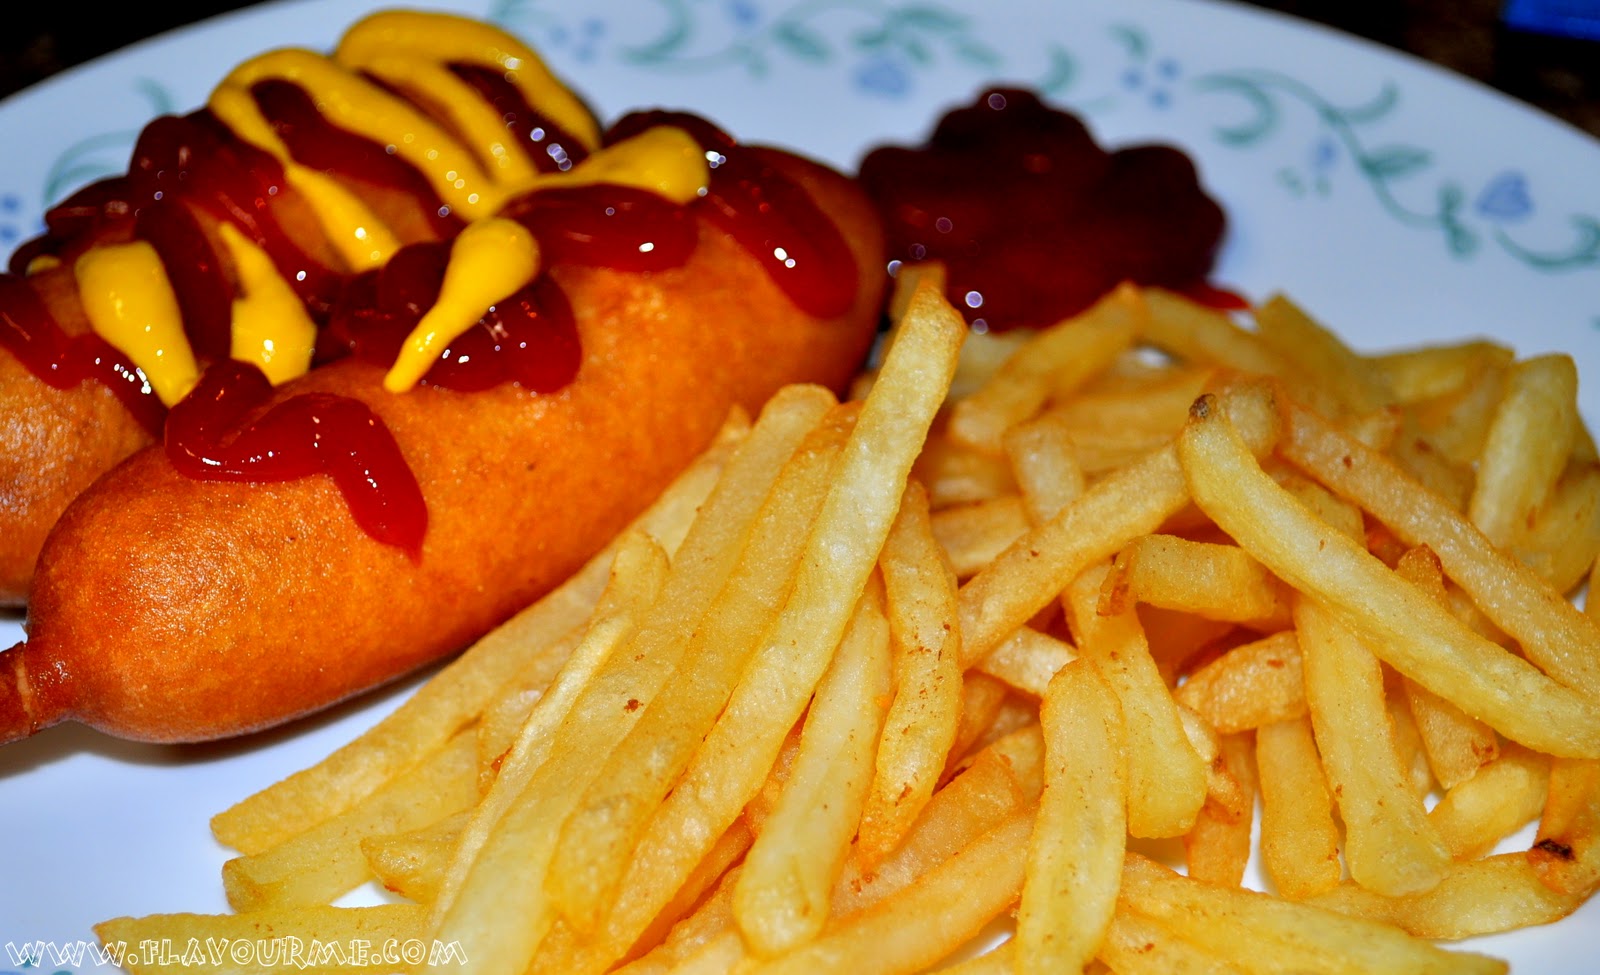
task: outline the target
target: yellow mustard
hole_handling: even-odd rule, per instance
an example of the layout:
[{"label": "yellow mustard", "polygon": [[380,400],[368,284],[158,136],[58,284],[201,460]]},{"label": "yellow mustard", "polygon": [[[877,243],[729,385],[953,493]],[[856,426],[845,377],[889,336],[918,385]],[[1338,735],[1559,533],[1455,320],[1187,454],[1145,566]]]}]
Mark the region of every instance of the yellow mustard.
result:
[{"label": "yellow mustard", "polygon": [[396,361],[384,378],[384,387],[391,392],[405,392],[417,383],[452,341],[478,322],[488,308],[518,291],[534,279],[539,269],[539,249],[531,233],[519,223],[503,218],[490,218],[468,225],[453,242],[438,297],[433,307],[421,318],[406,339]]},{"label": "yellow mustard", "polygon": [[198,379],[199,370],[183,328],[178,303],[155,247],[141,240],[128,243],[92,248],[79,257],[73,268],[85,311],[94,331],[128,358],[142,372],[161,401],[170,407],[188,393]]},{"label": "yellow mustard", "polygon": [[302,375],[310,369],[317,336],[317,328],[299,297],[276,269],[268,255],[230,224],[220,226],[222,239],[231,256],[243,295],[233,302],[231,312],[231,358],[258,366],[274,386]]}]

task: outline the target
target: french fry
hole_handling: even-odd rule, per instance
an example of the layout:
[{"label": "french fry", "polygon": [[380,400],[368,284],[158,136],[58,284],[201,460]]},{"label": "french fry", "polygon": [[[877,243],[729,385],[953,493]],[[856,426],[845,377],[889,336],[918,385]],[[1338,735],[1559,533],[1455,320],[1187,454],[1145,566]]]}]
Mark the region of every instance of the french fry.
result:
[{"label": "french fry", "polygon": [[1293,379],[1295,373],[1287,361],[1256,334],[1239,328],[1225,313],[1206,307],[1173,292],[1158,288],[1147,288],[1142,291],[1150,312],[1143,335],[1150,343],[1189,364],[1224,367],[1243,374]]},{"label": "french fry", "polygon": [[1405,690],[1406,678],[1390,667],[1380,666],[1383,702],[1389,721],[1393,743],[1403,777],[1420,802],[1425,800],[1433,790],[1435,781],[1432,774],[1427,753]]},{"label": "french fry", "polygon": [[1262,803],[1260,846],[1263,866],[1279,893],[1291,900],[1301,900],[1337,887],[1344,871],[1339,856],[1339,835],[1328,790],[1309,720],[1302,718],[1263,724],[1256,732],[1256,756]]},{"label": "french fry", "polygon": [[[541,742],[534,755],[514,753],[463,838],[431,915],[431,927],[440,940],[461,942],[480,971],[521,970],[550,925],[555,909],[544,895],[543,874],[554,848],[560,824],[599,769],[599,761],[622,739],[680,658],[693,628],[732,570],[744,538],[784,461],[834,403],[832,395],[815,387],[790,387],[770,401],[698,512],[658,593],[645,589],[615,614],[596,640],[630,640],[627,653],[607,653],[574,693],[555,732],[525,728],[519,744]],[[509,929],[492,923],[490,905],[522,915],[528,923]]]},{"label": "french fry", "polygon": [[240,912],[295,905],[328,904],[371,877],[360,844],[364,837],[415,830],[470,807],[478,799],[475,736],[465,731],[409,775],[390,782],[349,809],[262,853],[231,859],[224,864],[222,875],[230,906]]},{"label": "french fry", "polygon": [[[248,855],[260,852],[340,812],[443,745],[452,735],[479,713],[534,652],[584,621],[604,588],[618,543],[613,542],[558,588],[512,618],[460,656],[385,719],[319,763],[253,795],[212,818],[211,827],[218,840]],[[748,420],[738,412],[724,426],[713,446],[683,473],[632,526],[670,545],[680,538],[735,447],[748,430]]]},{"label": "french fry", "polygon": [[1018,493],[1018,487],[1011,467],[1004,458],[981,452],[952,442],[941,432],[931,433],[924,450],[915,463],[912,476],[927,488],[932,509],[939,510],[953,506],[984,501]]},{"label": "french fry", "polygon": [[423,906],[432,905],[449,865],[450,858],[470,815],[470,811],[463,811],[416,830],[403,833],[363,838],[360,847],[372,873],[384,888]]},{"label": "french fry", "polygon": [[1482,638],[1353,542],[1318,521],[1263,473],[1246,444],[1210,400],[1201,399],[1176,447],[1196,502],[1230,535],[1284,581],[1329,608],[1390,664],[1513,739],[1556,756],[1600,756],[1600,706],[1551,679],[1529,663]]},{"label": "french fry", "polygon": [[951,752],[951,763],[968,754],[999,718],[1010,697],[1006,682],[977,670],[971,670],[965,674],[963,680],[961,720]]},{"label": "french fry", "polygon": [[1177,701],[1201,715],[1220,732],[1230,734],[1276,722],[1296,719],[1306,714],[1305,687],[1299,643],[1294,631],[1283,631],[1231,649],[1189,676],[1173,695]]},{"label": "french fry", "polygon": [[1549,788],[1537,838],[1527,856],[1544,885],[1557,893],[1587,897],[1600,885],[1600,761],[1559,759],[1552,762],[1549,774]]},{"label": "french fry", "polygon": [[1206,797],[1205,765],[1189,744],[1175,704],[1150,655],[1140,624],[1131,607],[1112,615],[1104,615],[1097,609],[1109,571],[1103,563],[1083,573],[1069,588],[1065,598],[1080,656],[1109,684],[1118,699],[1127,747],[1126,830],[1136,837],[1147,838],[1179,836],[1189,831]]},{"label": "french fry", "polygon": [[1316,321],[1284,295],[1274,294],[1253,312],[1258,332],[1263,343],[1294,366],[1297,371],[1311,379],[1351,413],[1364,414],[1383,409],[1394,401],[1394,394],[1388,387],[1385,375],[1352,350],[1333,333]]},{"label": "french fry", "polygon": [[1509,367],[1514,359],[1514,352],[1505,346],[1486,341],[1477,340],[1453,344],[1434,345],[1391,352],[1372,357],[1372,366],[1382,375],[1385,384],[1400,404],[1412,404],[1458,392],[1472,383],[1489,367]]},{"label": "french fry", "polygon": [[1080,660],[1064,667],[1052,680],[1040,708],[1045,744],[1045,785],[1033,829],[1017,921],[1016,969],[1020,974],[1082,971],[1099,949],[1114,911],[1128,829],[1132,760],[1139,745],[1125,738],[1119,693],[1088,661]]},{"label": "french fry", "polygon": [[[1340,494],[1354,501],[1412,546],[1425,545],[1437,555],[1446,575],[1464,590],[1493,623],[1516,640],[1533,663],[1560,682],[1580,692],[1588,701],[1600,701],[1600,657],[1593,648],[1600,645],[1600,626],[1588,619],[1526,566],[1491,543],[1466,517],[1401,473],[1392,462],[1343,435],[1326,422],[1303,408],[1290,406],[1286,434],[1279,446],[1280,454],[1305,469]],[[1487,712],[1480,708],[1474,716],[1488,721]]]},{"label": "french fry", "polygon": [[938,970],[945,975],[1013,975],[1017,970],[1015,966],[1015,951],[1016,945],[1014,937],[1002,943],[991,951],[973,956],[955,964],[942,967]]},{"label": "french fry", "polygon": [[824,498],[841,447],[856,419],[856,407],[847,404],[833,409],[790,456],[756,515],[738,562],[683,652],[679,678],[666,683],[629,733],[618,744],[563,825],[550,868],[549,889],[564,915],[581,928],[593,927],[603,903],[609,900],[647,823],[726,704],[748,660],[794,580],[804,542]]},{"label": "french fry", "polygon": [[746,969],[747,975],[853,975],[861,971],[892,975],[919,971],[955,951],[1016,900],[1023,882],[1024,860],[1033,818],[1030,810],[1013,816],[902,890],[828,926],[820,937],[800,949]]},{"label": "french fry", "polygon": [[1189,877],[1215,885],[1236,887],[1241,884],[1251,854],[1253,822],[1257,789],[1252,740],[1248,734],[1219,736],[1216,757],[1208,769],[1206,800],[1183,842]]},{"label": "french fry", "polygon": [[971,764],[935,794],[898,848],[868,872],[856,859],[849,861],[834,890],[832,903],[835,915],[844,918],[904,888],[1015,813],[1032,807],[1043,788],[1044,747],[1038,724],[1011,734],[979,753]]},{"label": "french fry", "polygon": [[[831,894],[873,782],[873,747],[886,723],[882,702],[891,689],[890,623],[885,617],[880,594],[870,585],[818,687],[806,718],[794,766],[771,817],[747,855],[733,894],[733,915],[748,944],[761,956],[777,955],[814,939],[829,916]],[[946,740],[936,750],[940,765],[949,744]]]},{"label": "french fry", "polygon": [[792,594],[751,661],[740,684],[683,777],[650,824],[609,913],[593,940],[592,956],[606,964],[626,950],[703,853],[704,839],[718,835],[754,794],[837,645],[890,529],[913,463],[946,391],[967,326],[940,295],[918,288],[844,450],[839,470],[809,538]]},{"label": "french fry", "polygon": [[1114,290],[1084,312],[1036,333],[1012,354],[988,382],[968,396],[956,402],[950,415],[949,435],[958,442],[993,453],[1000,453],[1005,430],[1036,415],[1051,395],[1064,396],[1113,363],[1132,344],[1145,318],[1144,302],[1136,288],[1125,285]]},{"label": "french fry", "polygon": [[1239,888],[1217,886],[1185,878],[1148,859],[1130,854],[1125,864],[1119,905],[1149,917],[1186,940],[1224,955],[1246,972],[1316,971],[1344,975],[1428,975],[1434,973],[1501,975],[1508,970],[1504,962],[1472,953],[1446,951],[1391,926]]},{"label": "french fry", "polygon": [[[1053,600],[1084,568],[1110,556],[1135,538],[1153,532],[1189,502],[1188,489],[1174,449],[1170,445],[1101,480],[1050,521],[1031,530],[961,587],[960,598],[964,665],[971,666]],[[1263,389],[1241,389],[1226,400],[1258,447],[1265,451],[1275,437],[1276,411]]]},{"label": "french fry", "polygon": [[1426,892],[1389,898],[1349,882],[1312,900],[1316,906],[1395,927],[1416,937],[1450,941],[1554,922],[1570,914],[1581,902],[1580,898],[1551,891],[1542,884],[1523,854],[1508,853],[1454,864],[1439,884]]},{"label": "french fry", "polygon": [[932,516],[932,531],[957,577],[967,578],[986,565],[1000,552],[1029,530],[1030,526],[1023,498],[1015,493],[974,502],[942,508]]},{"label": "french fry", "polygon": [[587,629],[587,621],[553,641],[526,663],[506,684],[499,695],[486,706],[480,715],[476,727],[479,791],[485,794],[491,788],[501,766],[533,708],[549,689],[551,683],[581,641]]},{"label": "french fry", "polygon": [[[1484,765],[1494,760],[1499,754],[1498,738],[1492,729],[1461,712],[1459,708],[1412,680],[1404,679],[1403,684],[1405,697],[1427,755],[1429,767],[1441,786],[1447,790],[1469,779]],[[1449,600],[1437,556],[1425,546],[1409,549],[1396,564],[1396,573],[1428,592],[1440,605],[1449,606]]]},{"label": "french fry", "polygon": [[1018,628],[1012,636],[998,646],[975,665],[977,670],[1006,682],[1010,687],[1041,698],[1049,681],[1060,668],[1077,657],[1071,645],[1060,639],[1027,626]]},{"label": "french fry", "polygon": [[[665,553],[641,533],[630,533],[613,564],[611,583],[601,598],[590,628],[547,694],[537,702],[492,787],[464,826],[428,915],[428,928],[440,940],[460,942],[471,953],[475,963],[494,964],[493,953],[515,956],[523,948],[514,940],[509,944],[497,937],[500,927],[472,909],[485,901],[493,903],[507,889],[515,890],[519,899],[538,894],[540,885],[514,883],[501,866],[519,859],[548,862],[550,839],[539,828],[539,804],[523,801],[538,772],[546,768],[560,741],[560,730],[584,696],[591,693],[596,677],[633,633],[665,585],[668,572]],[[542,931],[525,932],[520,929],[510,936],[542,936]]]},{"label": "french fry", "polygon": [[1428,820],[1421,798],[1412,789],[1401,766],[1385,704],[1382,672],[1377,659],[1330,611],[1304,597],[1296,602],[1295,616],[1304,662],[1308,708],[1322,762],[1346,829],[1345,855],[1352,877],[1363,886],[1385,894],[1399,895],[1428,889],[1442,879],[1450,854]]},{"label": "french fry", "polygon": [[652,921],[640,938],[639,944],[656,944],[684,918],[691,917],[710,891],[716,891],[722,878],[740,869],[740,863],[754,843],[756,834],[742,816],[722,834],[691,872],[683,884]]},{"label": "french fry", "polygon": [[[233,915],[164,914],[112,919],[95,926],[95,932],[119,966],[136,975],[177,975],[184,972],[203,972],[212,975],[262,975],[291,968],[316,975],[337,975],[371,971],[380,964],[396,969],[419,959],[399,955],[400,947],[420,946],[426,955],[430,949],[417,939],[426,914],[419,905],[396,904],[364,908],[341,908],[318,905]],[[438,961],[459,966],[465,961],[456,946],[446,945],[434,953]]]},{"label": "french fry", "polygon": [[945,562],[930,521],[925,494],[915,481],[910,482],[879,559],[886,595],[894,652],[893,698],[877,746],[874,774],[861,817],[857,855],[868,870],[897,846],[935,790],[959,730],[962,690],[955,574]]},{"label": "french fry", "polygon": [[1244,623],[1263,630],[1287,629],[1289,608],[1284,588],[1267,570],[1237,546],[1200,542],[1165,534],[1152,534],[1136,539],[1117,554],[1102,593],[1100,608],[1101,615],[1117,615],[1136,602],[1187,612],[1210,619]]},{"label": "french fry", "polygon": [[1118,975],[1236,975],[1241,970],[1223,957],[1177,936],[1160,924],[1134,911],[1123,909],[1114,914],[1098,956]]},{"label": "french fry", "polygon": [[1555,590],[1568,593],[1582,581],[1600,553],[1600,465],[1588,462],[1573,462],[1561,476],[1513,549],[1519,559],[1530,566]]},{"label": "french fry", "polygon": [[1473,776],[1449,788],[1429,813],[1429,818],[1456,860],[1475,859],[1489,854],[1498,843],[1537,818],[1543,808],[1549,786],[1550,762],[1546,757],[1511,744],[1493,761],[1478,769]]},{"label": "french fry", "polygon": [[1082,495],[1086,485],[1084,472],[1078,461],[1068,428],[1057,414],[1048,413],[1040,417],[1011,427],[1003,436],[1002,443],[1022,499],[1029,524],[1036,525],[1049,521],[1064,507]]},{"label": "french fry", "polygon": [[1494,543],[1503,547],[1519,540],[1566,465],[1577,430],[1577,369],[1569,355],[1546,355],[1516,363],[1509,372],[1503,396],[1490,425],[1478,466],[1476,487],[1469,501],[1469,519]]}]

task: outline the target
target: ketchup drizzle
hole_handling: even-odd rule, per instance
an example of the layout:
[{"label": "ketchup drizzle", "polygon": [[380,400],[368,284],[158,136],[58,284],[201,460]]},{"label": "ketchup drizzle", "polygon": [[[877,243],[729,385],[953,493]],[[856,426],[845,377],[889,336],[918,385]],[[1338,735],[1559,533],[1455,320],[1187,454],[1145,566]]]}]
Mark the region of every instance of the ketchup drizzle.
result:
[{"label": "ketchup drizzle", "polygon": [[428,518],[420,489],[386,424],[362,401],[322,392],[305,393],[283,400],[229,437],[248,415],[272,398],[272,386],[258,367],[225,359],[209,367],[191,393],[171,409],[166,419],[165,452],[177,471],[198,480],[280,482],[325,473],[334,481],[359,526],[378,542],[400,548],[414,561],[419,561]]},{"label": "ketchup drizzle", "polygon": [[[352,275],[330,266],[297,243],[277,215],[288,187],[277,159],[238,139],[208,110],[157,119],[141,131],[127,175],[88,186],[47,214],[47,233],[23,246],[10,262],[19,275],[0,275],[0,342],[36,375],[61,389],[90,378],[110,386],[153,435],[164,430],[166,454],[179,471],[195,479],[277,481],[324,473],[333,477],[357,522],[373,537],[418,557],[428,517],[416,481],[382,421],[360,401],[319,393],[289,396],[246,424],[273,393],[258,368],[229,361],[232,301],[238,296],[212,225],[227,222],[267,254],[320,326],[315,365],[350,355],[387,365],[438,295],[453,238],[463,226],[416,169],[381,146],[328,124],[307,92],[291,82],[269,80],[251,88],[258,106],[298,162],[346,180],[413,195],[435,241],[403,246],[384,268]],[[652,112],[625,117],[605,135],[608,145],[659,123],[681,126],[700,142],[715,165],[702,213],[752,254],[795,305],[820,318],[846,311],[856,296],[856,264],[838,229],[802,189],[705,120],[679,113]],[[175,288],[186,332],[206,368],[195,390],[168,413],[126,359],[94,334],[67,337],[22,273],[40,256],[73,261],[87,246],[140,239],[154,246]],[[544,265],[577,265],[646,273],[684,265],[696,246],[699,230],[691,210],[639,189],[604,184],[535,189],[507,203],[500,215],[521,222],[537,237]],[[422,382],[459,391],[481,390],[511,382],[537,394],[558,391],[575,380],[583,358],[572,307],[553,279],[543,276],[495,306],[443,353]],[[518,144],[544,173],[568,169],[587,155],[579,143],[534,110],[500,72],[458,63],[449,69],[498,108]]]},{"label": "ketchup drizzle", "polygon": [[652,111],[625,115],[605,136],[609,145],[658,124],[681,127],[700,143],[712,162],[710,186],[704,199],[711,222],[727,233],[760,262],[772,280],[798,308],[818,318],[830,318],[848,310],[857,292],[857,264],[837,225],[812,202],[806,191],[711,123],[699,117],[678,112]]}]

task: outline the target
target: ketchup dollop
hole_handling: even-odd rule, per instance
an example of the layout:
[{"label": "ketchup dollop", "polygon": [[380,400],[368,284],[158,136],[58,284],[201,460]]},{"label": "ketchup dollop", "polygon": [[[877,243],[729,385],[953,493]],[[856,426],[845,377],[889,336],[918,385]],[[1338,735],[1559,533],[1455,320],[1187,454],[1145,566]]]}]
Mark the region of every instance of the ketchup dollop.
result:
[{"label": "ketchup dollop", "polygon": [[1220,296],[1205,284],[1226,229],[1223,209],[1201,189],[1192,160],[1174,147],[1151,145],[1106,152],[1075,116],[1046,106],[1034,93],[1015,89],[994,89],[942,118],[926,145],[916,148],[887,146],[875,149],[861,162],[860,179],[884,218],[892,262],[941,261],[947,266],[947,296],[975,328],[990,330],[1046,326],[1081,311],[1122,281],[1163,286],[1215,300]]}]

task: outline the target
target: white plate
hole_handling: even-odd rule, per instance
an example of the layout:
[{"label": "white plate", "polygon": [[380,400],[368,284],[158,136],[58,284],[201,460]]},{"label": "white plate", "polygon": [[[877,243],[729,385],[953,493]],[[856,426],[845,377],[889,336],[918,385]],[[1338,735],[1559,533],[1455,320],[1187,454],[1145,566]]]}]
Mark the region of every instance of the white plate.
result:
[{"label": "white plate", "polygon": [[[1600,363],[1600,146],[1576,131],[1436,69],[1292,20],[1198,0],[1102,0],[886,5],[860,0],[818,5],[803,0],[680,2],[484,0],[438,4],[489,17],[527,38],[609,118],[629,108],[661,105],[699,110],[744,139],[784,143],[849,168],[876,142],[921,140],[938,114],[997,81],[1033,86],[1084,115],[1102,140],[1114,145],[1159,138],[1189,150],[1232,223],[1218,279],[1256,297],[1281,288],[1366,349],[1476,334],[1499,337],[1524,353],[1567,350],[1591,378]],[[208,836],[207,818],[243,795],[322,756],[395,705],[403,688],[294,728],[242,742],[191,748],[138,747],[66,726],[0,749],[0,953],[24,943],[89,940],[92,922],[120,914],[225,910],[218,871],[227,853]],[[0,104],[0,252],[37,232],[44,207],[87,180],[123,169],[134,132],[153,113],[194,108],[233,64],[266,48],[293,43],[326,50],[372,4],[361,0],[272,3],[155,39],[66,74]],[[1560,925],[1472,942],[1531,973],[1592,971],[1592,947],[1600,938],[1600,907],[1592,904]],[[1600,412],[1593,383],[1581,395],[1591,422]],[[19,625],[0,622],[0,647],[21,638]],[[44,971],[95,969],[46,960]],[[0,975],[24,966],[1,953]]]}]

